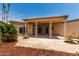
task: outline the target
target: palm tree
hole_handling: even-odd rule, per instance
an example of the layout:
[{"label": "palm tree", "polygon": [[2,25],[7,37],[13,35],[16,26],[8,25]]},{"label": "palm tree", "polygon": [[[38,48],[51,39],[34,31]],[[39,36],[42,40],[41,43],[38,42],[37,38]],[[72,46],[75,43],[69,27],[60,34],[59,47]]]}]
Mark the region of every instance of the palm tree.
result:
[{"label": "palm tree", "polygon": [[10,4],[8,2],[7,6],[6,15],[6,23],[10,22],[9,21],[9,14],[10,10],[9,12],[10,8]]},{"label": "palm tree", "polygon": [[9,17],[9,13],[10,9],[9,11],[10,7],[10,6],[9,2],[8,4],[4,4],[3,2],[2,7],[2,21],[6,23],[10,22],[9,21],[8,19]]},{"label": "palm tree", "polygon": [[5,7],[6,9],[4,2],[2,5],[2,21],[5,22]]}]

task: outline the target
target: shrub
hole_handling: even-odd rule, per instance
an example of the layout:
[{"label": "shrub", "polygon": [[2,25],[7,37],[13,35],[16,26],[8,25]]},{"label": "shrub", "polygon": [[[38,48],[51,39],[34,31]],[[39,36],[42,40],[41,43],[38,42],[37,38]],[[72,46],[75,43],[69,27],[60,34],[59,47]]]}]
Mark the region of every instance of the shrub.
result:
[{"label": "shrub", "polygon": [[3,42],[10,42],[17,41],[17,38],[18,36],[16,28],[11,24],[2,24],[0,27],[0,40]]},{"label": "shrub", "polygon": [[72,41],[72,36],[66,36],[66,41]]},{"label": "shrub", "polygon": [[78,44],[79,42],[79,35],[78,37],[72,36],[67,36],[67,41],[65,42],[73,43],[74,44]]},{"label": "shrub", "polygon": [[28,39],[29,38],[28,34],[26,34],[23,39]]},{"label": "shrub", "polygon": [[79,39],[79,36],[73,38],[78,39]]}]

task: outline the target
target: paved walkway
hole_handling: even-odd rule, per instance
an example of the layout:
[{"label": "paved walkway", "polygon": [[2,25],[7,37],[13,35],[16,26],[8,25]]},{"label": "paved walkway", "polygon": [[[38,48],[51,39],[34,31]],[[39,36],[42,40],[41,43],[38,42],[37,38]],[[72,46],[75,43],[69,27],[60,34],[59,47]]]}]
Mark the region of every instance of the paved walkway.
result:
[{"label": "paved walkway", "polygon": [[19,36],[18,41],[16,45],[17,46],[28,47],[40,49],[53,50],[67,52],[71,53],[75,53],[79,52],[79,44],[71,44],[63,42],[63,40],[62,39],[58,40],[59,39],[54,39],[40,38],[35,38],[23,39],[23,37]]}]

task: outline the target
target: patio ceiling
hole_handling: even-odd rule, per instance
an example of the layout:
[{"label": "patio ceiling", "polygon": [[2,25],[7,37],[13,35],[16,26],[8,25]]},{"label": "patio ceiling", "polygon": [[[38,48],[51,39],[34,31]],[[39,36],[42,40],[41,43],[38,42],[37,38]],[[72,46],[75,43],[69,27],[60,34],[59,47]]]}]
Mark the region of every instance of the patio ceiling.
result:
[{"label": "patio ceiling", "polygon": [[37,18],[27,19],[23,20],[28,23],[32,23],[36,22],[43,23],[47,23],[51,21],[53,23],[64,22],[62,21],[67,20],[68,16],[56,16],[54,17],[49,17],[41,18]]}]

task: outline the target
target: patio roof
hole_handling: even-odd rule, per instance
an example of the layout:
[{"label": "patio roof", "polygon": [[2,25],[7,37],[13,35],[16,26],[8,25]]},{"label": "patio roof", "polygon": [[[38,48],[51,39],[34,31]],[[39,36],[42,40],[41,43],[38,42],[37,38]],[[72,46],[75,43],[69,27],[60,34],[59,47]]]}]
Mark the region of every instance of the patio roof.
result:
[{"label": "patio roof", "polygon": [[23,20],[26,22],[36,22],[34,21],[43,22],[49,22],[51,19],[51,21],[56,23],[57,22],[62,22],[63,20],[67,20],[68,16],[69,15],[64,15],[66,16],[57,16],[49,17],[37,18],[25,19]]},{"label": "patio roof", "polygon": [[24,25],[24,22],[14,21],[10,21],[11,24],[22,25]]}]

